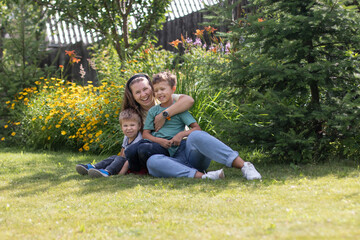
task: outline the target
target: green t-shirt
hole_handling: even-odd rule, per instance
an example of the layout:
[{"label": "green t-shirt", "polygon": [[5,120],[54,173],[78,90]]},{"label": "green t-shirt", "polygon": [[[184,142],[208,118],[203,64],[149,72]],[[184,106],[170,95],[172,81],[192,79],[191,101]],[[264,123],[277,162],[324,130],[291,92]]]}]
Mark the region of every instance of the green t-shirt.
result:
[{"label": "green t-shirt", "polygon": [[[171,117],[171,120],[166,120],[162,128],[157,132],[153,131],[154,129],[154,120],[157,115],[166,109],[160,106],[161,105],[157,105],[149,109],[146,119],[144,127],[145,130],[152,130],[151,134],[155,137],[163,138],[169,140],[173,138],[178,132],[184,131],[185,127],[191,124],[196,122],[192,115],[187,111],[178,114]],[[178,147],[179,146],[174,146],[168,149],[170,156],[174,155]]]}]

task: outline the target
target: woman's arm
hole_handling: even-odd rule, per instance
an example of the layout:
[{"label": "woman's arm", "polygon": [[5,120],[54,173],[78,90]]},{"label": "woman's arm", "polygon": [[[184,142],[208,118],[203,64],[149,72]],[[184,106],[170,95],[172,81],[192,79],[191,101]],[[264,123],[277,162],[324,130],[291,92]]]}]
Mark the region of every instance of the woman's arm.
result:
[{"label": "woman's arm", "polygon": [[196,130],[201,130],[200,125],[199,127],[198,123],[195,122],[191,124],[188,126],[192,129],[188,130],[182,131],[177,134],[170,140],[172,143],[172,145],[179,146],[181,141],[183,138],[188,136],[192,132]]},{"label": "woman's arm", "polygon": [[[169,117],[170,117],[183,112],[190,109],[193,105],[194,103],[194,99],[191,97],[187,95],[180,95],[179,99],[172,105],[168,108],[165,110],[169,113]],[[154,122],[155,131],[156,131],[160,130],[163,125],[164,125],[166,118],[160,113],[155,117]]]}]

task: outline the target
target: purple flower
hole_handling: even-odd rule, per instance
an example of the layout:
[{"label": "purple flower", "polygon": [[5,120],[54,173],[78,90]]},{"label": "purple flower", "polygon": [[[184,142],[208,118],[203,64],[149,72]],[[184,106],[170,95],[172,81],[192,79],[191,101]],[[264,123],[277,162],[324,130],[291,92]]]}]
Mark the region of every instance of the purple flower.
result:
[{"label": "purple flower", "polygon": [[201,39],[200,38],[196,38],[194,44],[194,45],[201,46],[202,44]]},{"label": "purple flower", "polygon": [[225,46],[225,52],[227,55],[230,51],[230,48],[231,46],[230,42],[227,42]]},{"label": "purple flower", "polygon": [[194,41],[190,38],[187,38],[186,41],[186,43],[190,44]]}]

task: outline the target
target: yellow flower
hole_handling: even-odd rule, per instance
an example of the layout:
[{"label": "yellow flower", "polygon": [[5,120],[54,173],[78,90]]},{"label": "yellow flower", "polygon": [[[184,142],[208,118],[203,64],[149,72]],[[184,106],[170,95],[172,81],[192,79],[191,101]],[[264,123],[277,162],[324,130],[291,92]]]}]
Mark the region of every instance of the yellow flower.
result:
[{"label": "yellow flower", "polygon": [[51,136],[47,136],[49,137],[46,139],[50,140],[51,138]]},{"label": "yellow flower", "polygon": [[109,114],[106,114],[105,117],[108,118],[109,116]]},{"label": "yellow flower", "polygon": [[5,137],[3,137],[2,136],[1,141],[5,141]]},{"label": "yellow flower", "polygon": [[82,152],[84,150],[81,148],[80,147],[79,152]]},{"label": "yellow flower", "polygon": [[63,135],[66,135],[66,131],[61,131],[62,136]]},{"label": "yellow flower", "polygon": [[31,119],[33,120],[31,121],[34,121],[38,118],[35,117]]},{"label": "yellow flower", "polygon": [[59,124],[58,124],[54,127],[59,128],[62,126]]},{"label": "yellow flower", "polygon": [[89,151],[90,147],[88,145],[84,145],[83,147],[85,151]]},{"label": "yellow flower", "polygon": [[17,123],[13,123],[16,125],[20,125],[20,122],[15,122]]},{"label": "yellow flower", "polygon": [[17,134],[14,132],[12,132],[11,135],[14,136]]},{"label": "yellow flower", "polygon": [[5,129],[8,128],[8,125],[5,125],[4,127]]}]

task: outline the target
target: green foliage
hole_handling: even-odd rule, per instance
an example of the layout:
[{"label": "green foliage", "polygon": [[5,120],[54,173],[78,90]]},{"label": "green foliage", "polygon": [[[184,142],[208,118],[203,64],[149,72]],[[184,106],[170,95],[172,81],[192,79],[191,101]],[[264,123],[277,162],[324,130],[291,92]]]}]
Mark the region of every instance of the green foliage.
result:
[{"label": "green foliage", "polygon": [[40,77],[46,75],[52,69],[45,66],[41,66],[41,61],[46,53],[45,48],[45,38],[44,34],[45,26],[45,20],[42,9],[36,5],[31,1],[21,0],[17,1],[11,0],[0,2],[0,55],[0,115],[3,116],[9,115],[5,107],[5,102],[10,100],[21,89],[33,86],[35,81]]},{"label": "green foliage", "polygon": [[[226,141],[221,122],[225,119],[232,120],[238,117],[238,107],[229,100],[234,91],[226,86],[220,88],[214,87],[209,84],[211,80],[216,81],[227,77],[223,72],[224,68],[227,68],[230,63],[230,61],[224,57],[226,53],[225,45],[220,38],[214,36],[215,29],[209,26],[202,30],[197,29],[195,41],[189,37],[169,43],[174,46],[179,53],[174,59],[172,68],[175,72],[178,80],[177,89],[177,93],[181,93],[189,95],[193,97],[195,101],[194,105],[190,111],[198,122],[202,130],[206,131]],[[207,47],[205,42],[206,38],[212,40]],[[182,54],[180,44],[184,51]]]},{"label": "green foliage", "polygon": [[133,0],[125,1],[105,0],[101,1],[95,0],[79,0],[75,1],[69,0],[37,0],[38,3],[47,7],[49,13],[55,16],[59,13],[61,20],[83,26],[86,31],[90,31],[98,34],[104,44],[112,44],[117,53],[118,57],[121,61],[125,61],[135,54],[139,48],[153,38],[156,30],[160,29],[165,19],[166,9],[171,0],[165,0],[161,1],[155,0]]},{"label": "green foliage", "polygon": [[250,1],[249,6],[258,10],[239,19],[232,20],[231,32],[223,35],[233,42],[229,73],[230,79],[221,79],[213,84],[220,86],[227,86],[237,89],[237,100],[242,116],[236,124],[236,140],[250,146],[259,147],[272,154],[274,159],[290,162],[298,162],[319,161],[327,159],[330,155],[339,154],[345,157],[355,157],[359,156],[360,134],[359,118],[360,92],[360,57],[357,51],[360,47],[360,13],[351,4],[346,6],[344,1],[260,1]]}]

